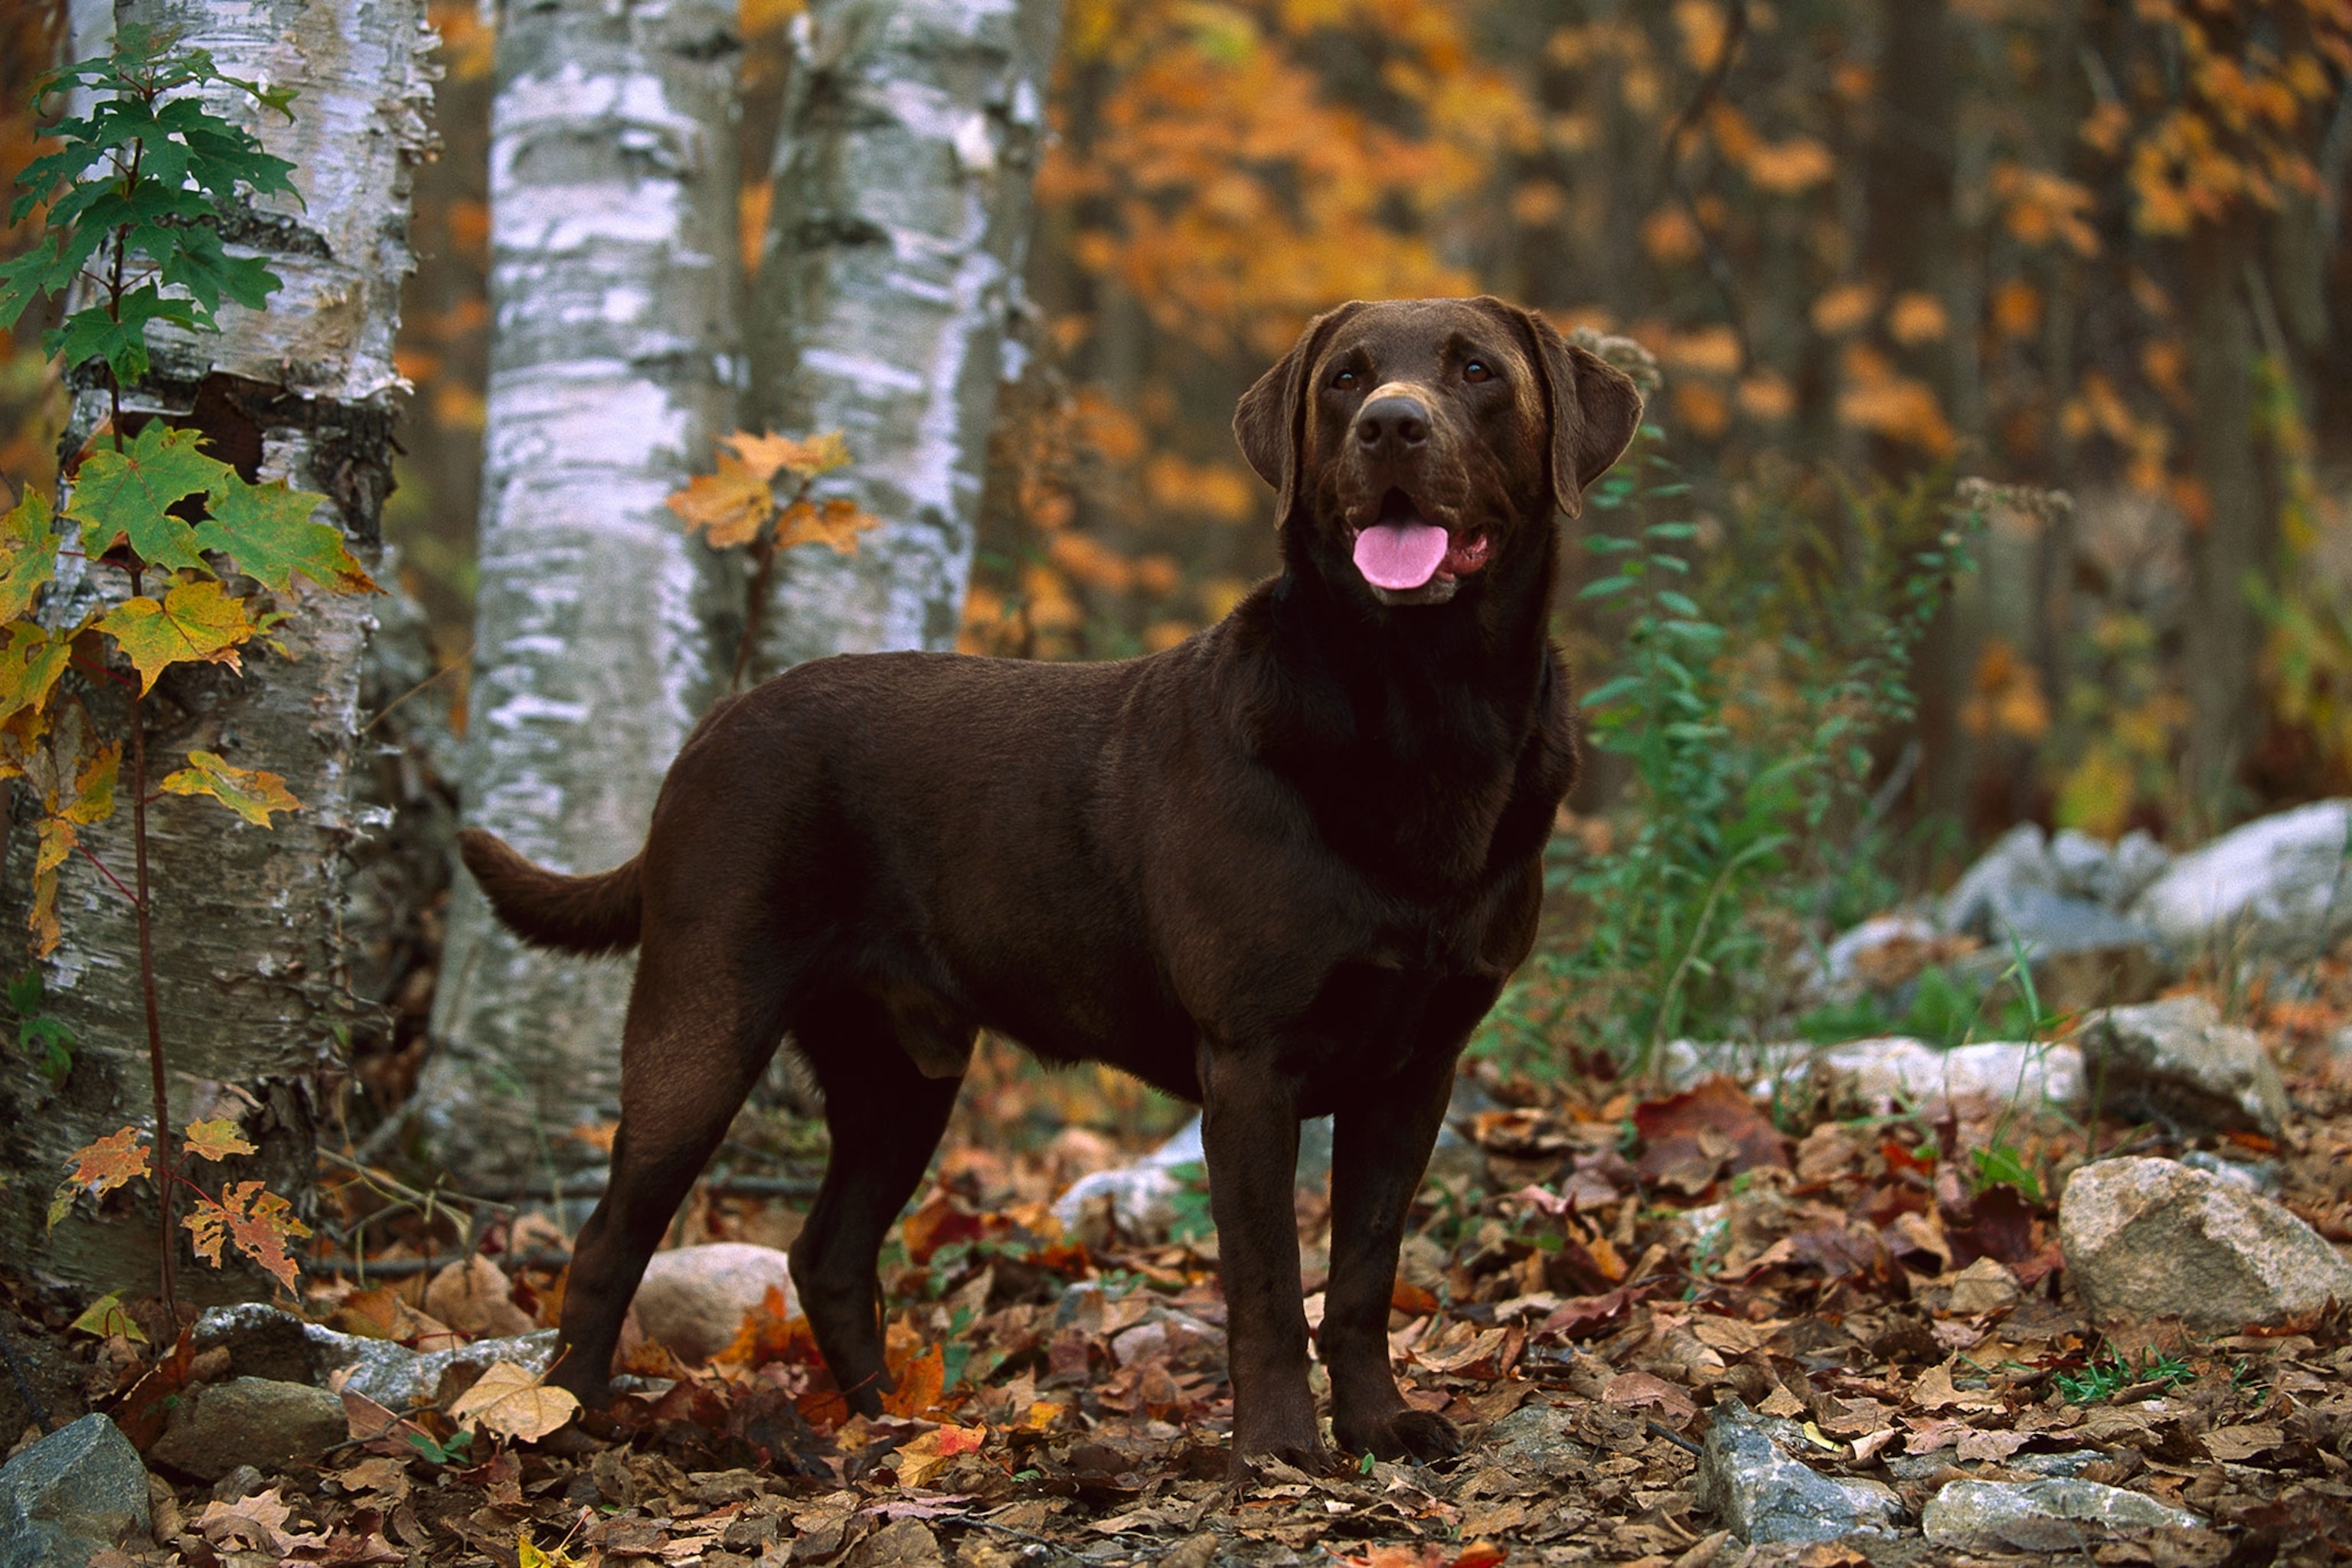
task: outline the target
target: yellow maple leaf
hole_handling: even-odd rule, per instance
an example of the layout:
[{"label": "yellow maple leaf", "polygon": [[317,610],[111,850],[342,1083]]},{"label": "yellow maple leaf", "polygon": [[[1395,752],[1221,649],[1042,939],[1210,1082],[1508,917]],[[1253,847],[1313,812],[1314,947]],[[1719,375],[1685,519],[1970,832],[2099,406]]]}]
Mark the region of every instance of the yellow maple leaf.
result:
[{"label": "yellow maple leaf", "polygon": [[687,523],[689,531],[701,531],[713,548],[729,548],[748,543],[754,539],[774,512],[774,500],[767,477],[755,472],[739,458],[721,453],[714,474],[694,476],[686,488],[668,496],[667,505]]},{"label": "yellow maple leaf", "polygon": [[269,772],[235,768],[215,753],[194,749],[186,754],[191,766],[172,773],[159,784],[163,792],[184,795],[205,795],[217,800],[249,823],[271,828],[270,813],[298,811],[301,804],[285,789],[283,776]]},{"label": "yellow maple leaf", "polygon": [[192,1121],[185,1128],[184,1147],[187,1152],[202,1159],[218,1161],[236,1154],[251,1154],[257,1152],[256,1146],[247,1140],[236,1120],[224,1117],[206,1121]]},{"label": "yellow maple leaf", "polygon": [[776,539],[779,548],[789,549],[806,543],[824,543],[844,556],[856,553],[858,533],[882,525],[882,520],[862,511],[854,500],[835,497],[819,504],[804,500],[796,502],[777,520]]},{"label": "yellow maple leaf", "polygon": [[199,1192],[194,1194],[192,1213],[181,1222],[194,1236],[194,1247],[199,1257],[219,1268],[224,1242],[230,1242],[291,1291],[299,1287],[299,1270],[286,1249],[287,1241],[310,1235],[310,1228],[292,1215],[290,1204],[283,1196],[268,1191],[258,1180],[230,1184],[217,1201]]},{"label": "yellow maple leaf", "polygon": [[109,635],[141,673],[142,693],[150,689],[163,669],[181,662],[215,662],[242,668],[236,648],[257,630],[243,603],[216,580],[174,585],[159,600],[143,596],[129,599],[95,623],[98,629]]},{"label": "yellow maple leaf", "polygon": [[48,1226],[53,1229],[82,1192],[100,1196],[137,1178],[150,1174],[149,1152],[142,1142],[143,1136],[136,1127],[125,1126],[114,1134],[85,1145],[68,1157],[75,1164],[72,1173],[58,1189],[48,1210]]}]

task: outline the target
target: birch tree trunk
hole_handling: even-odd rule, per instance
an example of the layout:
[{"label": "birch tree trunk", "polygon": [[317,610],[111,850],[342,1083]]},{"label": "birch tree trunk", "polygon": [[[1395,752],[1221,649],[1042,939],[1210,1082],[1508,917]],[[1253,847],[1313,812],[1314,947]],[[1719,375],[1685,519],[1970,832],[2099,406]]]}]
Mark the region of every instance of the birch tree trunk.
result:
[{"label": "birch tree trunk", "polygon": [[[225,91],[211,107],[252,127],[270,153],[290,160],[302,201],[265,197],[222,220],[231,247],[265,256],[284,284],[260,313],[223,305],[218,336],[152,329],[152,374],[123,396],[125,409],[205,431],[216,455],[259,481],[280,478],[329,498],[320,515],[340,526],[363,565],[380,566],[379,510],[390,486],[394,342],[407,249],[411,169],[429,150],[433,38],[420,0],[259,0],[232,7],[195,0],[133,0],[74,6],[73,38],[79,53],[103,51],[116,23],[145,22],[211,54],[226,73],[299,89],[291,121]],[[149,807],[156,958],[173,1120],[239,1111],[261,1152],[229,1169],[226,1179],[259,1179],[307,1207],[320,1070],[334,1064],[358,1007],[347,985],[344,895],[349,857],[368,827],[353,803],[362,721],[359,704],[376,605],[302,585],[279,632],[293,660],[250,649],[241,676],[213,666],[172,672],[148,701],[150,770],[158,777],[197,747],[281,774],[303,807],[269,831],[242,824],[205,800],[165,795]],[[21,1173],[0,1188],[0,1256],[76,1285],[133,1289],[150,1277],[157,1244],[151,1209],[142,1224],[77,1215],[47,1232],[43,1209],[68,1152],[97,1136],[152,1121],[132,910],[87,861],[75,859],[60,872],[61,944],[44,967],[48,1010],[78,1038],[72,1072],[55,1092],[12,1052],[0,1072],[0,1169]],[[22,931],[34,837],[28,823],[9,832],[5,920]],[[82,841],[118,873],[133,862],[127,807]],[[183,1293],[197,1300],[256,1292],[262,1277],[184,1269]],[[103,416],[107,395],[84,384],[68,441],[77,445]],[[121,735],[128,705],[93,690],[89,710]],[[121,595],[120,582],[59,583],[65,600]]]},{"label": "birch tree trunk", "polygon": [[[733,5],[721,0],[561,0],[501,6],[491,133],[492,343],[465,794],[467,816],[543,864],[580,872],[626,860],[642,842],[661,775],[715,688],[712,623],[721,583],[743,581],[688,537],[664,501],[735,422],[738,250],[731,95],[737,49]],[[471,1191],[535,1194],[604,1157],[571,1130],[616,1116],[620,1030],[630,969],[528,951],[491,920],[477,889],[460,875],[435,1006],[434,1049],[414,1102],[431,1149]]]},{"label": "birch tree trunk", "polygon": [[1007,339],[1023,304],[1021,280],[1031,227],[1030,191],[1060,14],[1059,0],[814,0],[795,26],[799,58],[773,168],[771,220],[757,284],[754,405],[770,430],[845,432],[854,464],[824,487],[884,521],[848,559],[814,548],[792,551],[777,564],[772,601],[761,609],[760,674],[836,652],[950,647],[957,635],[971,567],[988,440],[1000,379],[1017,379],[1021,353]]}]

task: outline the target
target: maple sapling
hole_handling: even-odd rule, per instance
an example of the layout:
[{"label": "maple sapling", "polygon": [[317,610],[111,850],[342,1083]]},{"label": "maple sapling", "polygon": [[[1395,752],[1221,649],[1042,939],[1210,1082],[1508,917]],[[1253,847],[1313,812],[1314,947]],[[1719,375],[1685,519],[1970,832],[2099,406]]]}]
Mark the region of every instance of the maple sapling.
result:
[{"label": "maple sapling", "polygon": [[[667,505],[715,549],[751,545],[754,567],[744,628],[730,682],[740,689],[756,645],[775,557],[780,551],[808,543],[824,543],[844,556],[856,553],[858,534],[881,523],[845,498],[811,499],[811,489],[822,475],[847,466],[852,458],[839,432],[828,432],[803,439],[741,432],[720,437],[716,473],[695,477],[687,487],[667,498]],[[780,486],[790,493],[779,500]]]},{"label": "maple sapling", "polygon": [[[145,700],[168,668],[206,662],[237,669],[247,648],[285,649],[273,632],[298,600],[298,574],[331,595],[376,590],[338,529],[312,519],[326,498],[276,481],[257,485],[203,449],[205,436],[152,416],[131,427],[121,392],[147,374],[150,326],[214,332],[222,300],[259,310],[280,282],[258,257],[230,254],[219,221],[255,195],[294,193],[291,163],[264,152],[253,133],[207,110],[198,89],[226,86],[289,118],[292,93],[220,73],[208,56],[141,26],[122,26],[113,52],[53,71],[36,84],[35,98],[74,88],[97,99],[87,116],[58,121],[47,133],[59,146],[25,169],[12,224],[44,207],[46,233],[27,252],[0,266],[0,328],[11,328],[37,298],[60,294],[88,300],[43,337],[44,349],[72,365],[102,365],[110,417],[67,465],[70,482],[62,511],[30,486],[0,521],[0,778],[23,777],[40,804],[29,927],[34,958],[57,948],[58,871],[78,852],[134,910],[155,1130],[170,1126],[152,934],[147,810],[162,795],[208,795],[257,826],[300,806],[278,776],[198,750],[150,792]],[[184,1185],[196,1207],[185,1222],[198,1256],[217,1266],[226,1241],[293,1289],[288,1239],[308,1234],[283,1198],[247,1180],[209,1195],[183,1175],[177,1153],[208,1161],[256,1151],[227,1121],[191,1122],[180,1152],[130,1127],[81,1150],[49,1215],[53,1226],[81,1192],[101,1194],[140,1175],[153,1180],[161,1208],[160,1295],[176,1320],[174,1194]],[[106,740],[66,678],[120,689],[127,698],[133,865],[129,883],[81,842],[80,831],[112,816],[125,742]]]}]

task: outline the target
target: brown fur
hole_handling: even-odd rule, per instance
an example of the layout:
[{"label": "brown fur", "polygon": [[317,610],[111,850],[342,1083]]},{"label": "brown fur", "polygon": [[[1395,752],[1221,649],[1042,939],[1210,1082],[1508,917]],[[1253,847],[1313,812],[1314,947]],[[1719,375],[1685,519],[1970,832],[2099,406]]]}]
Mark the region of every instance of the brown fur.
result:
[{"label": "brown fur", "polygon": [[[1234,1453],[1320,1460],[1291,1196],[1299,1119],[1335,1114],[1331,1268],[1319,1347],[1331,1378],[1333,1436],[1347,1452],[1433,1457],[1459,1447],[1449,1423],[1404,1406],[1390,1371],[1385,1330],[1402,1228],[1444,1111],[1458,1052],[1535,938],[1541,848],[1576,768],[1570,689],[1547,636],[1558,549],[1553,521],[1625,447],[1640,416],[1631,382],[1517,308],[1482,299],[1349,305],[1319,319],[1243,401],[1234,426],[1245,456],[1279,493],[1283,568],[1220,624],[1155,657],[1104,665],[1051,665],[916,654],[836,658],[800,667],[711,714],[674,763],[639,858],[597,879],[541,872],[483,833],[466,836],[465,857],[504,920],[533,942],[592,952],[642,942],[623,1047],[623,1110],[608,1193],[582,1233],[563,1309],[561,1383],[591,1400],[603,1392],[621,1320],[652,1248],[778,1043],[789,1036],[823,1089],[833,1141],[826,1178],[792,1256],[796,1284],[824,1357],[855,1407],[873,1414],[886,1384],[874,1265],[884,1234],[923,1176],[979,1028],[1011,1036],[1047,1060],[1104,1059],[1204,1107],[1204,1145],[1229,1316]],[[1450,531],[1446,570],[1412,591],[1374,590],[1350,557],[1355,532],[1405,504]]]}]

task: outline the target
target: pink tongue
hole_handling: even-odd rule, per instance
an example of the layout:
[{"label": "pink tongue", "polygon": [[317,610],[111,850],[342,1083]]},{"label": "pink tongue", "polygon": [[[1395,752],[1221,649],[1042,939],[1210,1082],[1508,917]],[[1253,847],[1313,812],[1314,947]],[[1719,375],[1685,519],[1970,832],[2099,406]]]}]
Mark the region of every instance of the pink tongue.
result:
[{"label": "pink tongue", "polygon": [[1412,590],[1425,584],[1437,571],[1451,545],[1447,530],[1418,520],[1377,523],[1361,531],[1354,544],[1353,559],[1365,579],[1378,587],[1393,591]]}]

